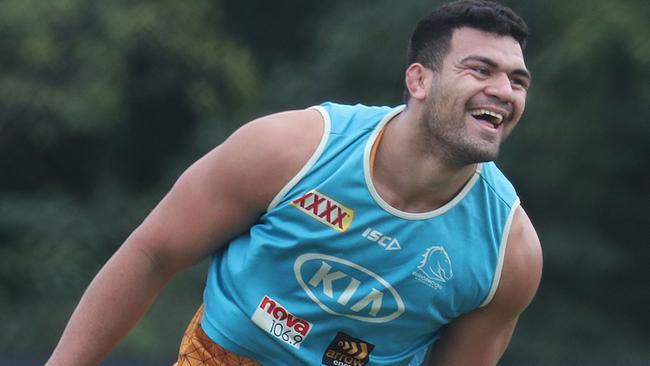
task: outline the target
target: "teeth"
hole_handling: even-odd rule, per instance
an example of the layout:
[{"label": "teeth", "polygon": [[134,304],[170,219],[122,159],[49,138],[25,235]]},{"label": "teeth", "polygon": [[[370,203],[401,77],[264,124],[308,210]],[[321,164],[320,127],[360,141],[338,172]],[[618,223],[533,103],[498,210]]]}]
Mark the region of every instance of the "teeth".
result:
[{"label": "teeth", "polygon": [[498,125],[503,121],[503,116],[500,114],[490,111],[486,109],[477,109],[470,111],[471,115],[476,116],[477,116],[485,114],[485,115],[489,115],[496,118],[496,120],[493,124]]}]

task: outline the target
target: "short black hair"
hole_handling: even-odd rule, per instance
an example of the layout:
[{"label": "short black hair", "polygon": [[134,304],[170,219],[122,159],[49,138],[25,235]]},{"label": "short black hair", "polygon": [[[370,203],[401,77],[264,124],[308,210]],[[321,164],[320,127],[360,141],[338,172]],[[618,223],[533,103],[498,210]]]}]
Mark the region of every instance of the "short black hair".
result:
[{"label": "short black hair", "polygon": [[[436,71],[443,58],[448,52],[453,31],[463,27],[468,27],[502,36],[510,36],[518,42],[523,50],[525,47],[528,34],[528,27],[523,19],[508,7],[493,1],[481,0],[459,0],[441,6],[419,21],[410,39],[407,55],[407,64],[420,63],[432,70]],[[409,98],[408,91],[405,91],[405,101]]]}]

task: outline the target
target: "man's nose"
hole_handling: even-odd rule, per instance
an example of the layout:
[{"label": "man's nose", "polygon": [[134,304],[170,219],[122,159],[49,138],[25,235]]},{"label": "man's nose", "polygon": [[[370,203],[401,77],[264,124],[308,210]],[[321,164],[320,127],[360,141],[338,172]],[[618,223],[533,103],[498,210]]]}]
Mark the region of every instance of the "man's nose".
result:
[{"label": "man's nose", "polygon": [[486,94],[493,96],[504,102],[511,102],[513,98],[513,91],[511,82],[510,78],[507,74],[503,73],[498,74],[494,76],[485,90]]}]

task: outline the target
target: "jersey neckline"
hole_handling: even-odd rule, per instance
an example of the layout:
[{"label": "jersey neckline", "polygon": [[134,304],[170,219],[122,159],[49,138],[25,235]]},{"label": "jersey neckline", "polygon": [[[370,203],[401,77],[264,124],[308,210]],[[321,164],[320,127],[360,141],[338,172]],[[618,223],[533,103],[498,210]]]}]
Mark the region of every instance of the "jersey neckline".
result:
[{"label": "jersey neckline", "polygon": [[382,209],[395,216],[409,220],[420,220],[433,218],[442,215],[458,204],[469,192],[478,180],[483,164],[479,163],[473,175],[463,187],[459,193],[454,196],[451,200],[442,206],[434,210],[425,212],[417,213],[402,211],[392,206],[383,199],[376,190],[372,179],[370,163],[371,159],[372,148],[381,132],[390,120],[405,109],[406,105],[401,105],[390,110],[377,125],[366,143],[363,159],[363,165],[365,182],[368,190],[374,200]]}]

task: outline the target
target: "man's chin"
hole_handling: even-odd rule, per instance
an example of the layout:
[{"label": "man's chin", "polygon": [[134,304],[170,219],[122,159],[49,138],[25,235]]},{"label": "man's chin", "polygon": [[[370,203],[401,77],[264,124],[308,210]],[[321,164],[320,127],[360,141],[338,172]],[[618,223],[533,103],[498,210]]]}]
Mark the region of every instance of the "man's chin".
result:
[{"label": "man's chin", "polygon": [[499,155],[499,148],[495,149],[483,149],[479,150],[477,149],[467,150],[459,154],[458,153],[459,162],[463,165],[468,165],[472,164],[488,162],[493,161],[497,159]]}]

